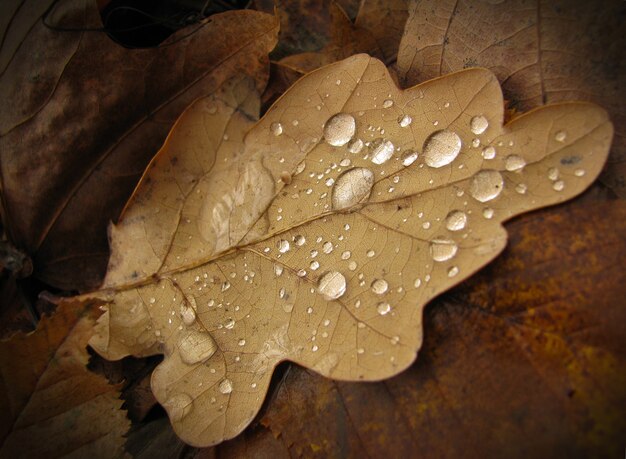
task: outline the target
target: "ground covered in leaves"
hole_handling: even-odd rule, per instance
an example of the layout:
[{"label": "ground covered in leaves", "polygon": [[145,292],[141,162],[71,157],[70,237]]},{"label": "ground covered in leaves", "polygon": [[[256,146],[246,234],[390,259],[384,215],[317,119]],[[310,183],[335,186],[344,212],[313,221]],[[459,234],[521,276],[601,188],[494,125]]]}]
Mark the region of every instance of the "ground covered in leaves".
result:
[{"label": "ground covered in leaves", "polygon": [[[3,218],[1,328],[6,341],[0,346],[0,373],[3,383],[0,456],[96,455],[146,457],[265,456],[444,456],[621,456],[626,428],[626,333],[622,260],[626,254],[624,189],[623,36],[619,31],[626,11],[622,2],[605,2],[600,6],[579,2],[513,3],[366,1],[358,5],[346,0],[339,2],[257,2],[247,10],[219,14],[178,31],[156,49],[125,49],[97,30],[102,24],[96,5],[87,1],[10,3],[3,6],[0,89],[6,102],[0,112],[0,163]],[[222,92],[235,76],[247,82],[231,93],[247,114],[245,91],[257,91],[262,112],[304,74],[362,51],[381,59],[402,89],[463,68],[482,66],[494,72],[503,88],[507,119],[546,103],[567,100],[589,100],[606,108],[616,128],[613,146],[601,181],[573,201],[519,217],[507,224],[510,245],[498,259],[478,274],[428,304],[424,317],[424,342],[417,361],[400,375],[383,382],[362,384],[332,381],[293,364],[282,364],[274,374],[262,411],[241,435],[214,448],[192,448],[179,441],[150,390],[150,375],[159,357],[108,362],[86,348],[100,310],[66,302],[52,313],[55,296],[87,291],[101,284],[109,255],[106,228],[109,220],[116,221],[145,167],[163,143],[173,124],[193,100]]]}]

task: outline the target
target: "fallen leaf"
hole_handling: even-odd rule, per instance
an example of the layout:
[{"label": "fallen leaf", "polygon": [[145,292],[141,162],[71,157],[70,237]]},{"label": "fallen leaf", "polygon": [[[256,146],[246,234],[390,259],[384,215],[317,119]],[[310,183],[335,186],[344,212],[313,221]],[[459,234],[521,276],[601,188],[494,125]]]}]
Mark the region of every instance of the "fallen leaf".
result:
[{"label": "fallen leaf", "polygon": [[528,214],[507,224],[511,244],[502,256],[463,284],[440,297],[425,309],[425,340],[417,362],[406,371],[389,380],[373,384],[352,384],[331,381],[291,365],[261,421],[278,438],[291,456],[335,456],[339,450],[344,457],[571,457],[617,457],[623,453],[623,439],[626,432],[626,342],[626,311],[623,300],[624,270],[619,269],[626,254],[622,236],[626,230],[626,203],[607,199],[607,192],[598,186],[569,205]]},{"label": "fallen leaf", "polygon": [[610,145],[613,129],[604,110],[589,103],[556,104],[522,115],[503,128],[504,104],[496,76],[484,69],[467,70],[402,91],[395,86],[383,63],[364,54],[325,67],[303,77],[250,129],[259,103],[252,84],[242,79],[220,97],[200,100],[186,111],[147,170],[118,224],[110,228],[112,256],[102,291],[91,294],[110,303],[91,344],[107,359],[163,353],[166,357],[153,373],[152,388],[182,439],[193,445],[212,445],[239,434],[258,412],[275,365],[287,359],[337,380],[380,380],[399,373],[413,362],[422,341],[422,309],[427,301],[475,272],[499,254],[507,242],[502,222],[529,210],[561,202],[582,192],[601,171]]},{"label": "fallen leaf", "polygon": [[4,102],[0,111],[0,161],[3,222],[12,242],[33,256],[36,277],[51,285],[64,289],[93,289],[101,283],[109,255],[105,231],[109,221],[115,220],[149,160],[160,146],[174,121],[192,101],[211,92],[234,75],[245,74],[255,78],[259,89],[263,88],[267,78],[268,54],[276,42],[278,25],[274,16],[252,11],[235,11],[213,16],[204,23],[179,31],[158,49],[130,50],[118,46],[102,33],[57,31],[43,25],[42,15],[53,2],[54,7],[46,18],[47,23],[68,28],[102,27],[95,2],[67,2],[33,1],[16,6],[2,23],[4,40],[0,49],[0,96]]},{"label": "fallen leaf", "polygon": [[505,97],[523,111],[546,103],[570,100],[585,100],[595,102],[606,108],[616,125],[616,135],[607,170],[602,179],[620,195],[626,197],[626,114],[624,110],[626,71],[623,64],[626,36],[622,31],[626,8],[624,2],[607,0],[599,3],[576,1],[529,2],[520,0],[506,2],[440,1],[428,0],[412,3],[412,8],[398,54],[398,71],[401,83],[410,86],[434,77],[465,68],[479,66],[491,69],[501,81]]},{"label": "fallen leaf", "polygon": [[9,340],[0,343],[0,382],[4,390],[0,399],[0,457],[59,457],[63,456],[84,457],[122,457],[124,440],[123,436],[130,426],[130,422],[121,408],[122,402],[119,398],[118,388],[107,383],[105,379],[88,371],[86,345],[92,334],[96,316],[90,307],[68,301],[51,317],[44,317],[35,331],[28,334],[19,333]]}]

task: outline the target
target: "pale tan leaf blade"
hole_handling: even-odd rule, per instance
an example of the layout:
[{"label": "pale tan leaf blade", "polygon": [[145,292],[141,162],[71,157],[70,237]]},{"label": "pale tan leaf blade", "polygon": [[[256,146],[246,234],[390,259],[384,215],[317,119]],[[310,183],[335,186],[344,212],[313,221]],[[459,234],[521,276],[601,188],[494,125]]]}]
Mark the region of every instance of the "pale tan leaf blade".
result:
[{"label": "pale tan leaf blade", "polygon": [[[259,409],[274,367],[283,360],[296,362],[334,379],[375,381],[395,375],[413,362],[422,341],[422,309],[430,299],[475,272],[495,257],[507,243],[502,222],[522,212],[560,202],[581,192],[598,176],[610,146],[613,128],[604,110],[589,103],[560,104],[533,111],[503,127],[503,97],[494,73],[477,68],[446,76],[403,91],[397,88],[382,62],[363,54],[306,74],[244,136],[236,130],[251,125],[242,117],[244,100],[259,100],[249,91],[236,102],[223,95],[199,101],[189,109],[147,171],[113,237],[113,256],[105,291],[94,294],[110,302],[94,347],[108,358],[163,352],[166,358],[153,374],[152,385],[156,396],[168,412],[178,435],[193,445],[210,445],[235,436],[251,421]],[[204,128],[226,133],[233,142],[199,148],[208,136]],[[213,119],[206,114],[207,107],[216,107]],[[171,215],[161,222],[160,213]]]}]

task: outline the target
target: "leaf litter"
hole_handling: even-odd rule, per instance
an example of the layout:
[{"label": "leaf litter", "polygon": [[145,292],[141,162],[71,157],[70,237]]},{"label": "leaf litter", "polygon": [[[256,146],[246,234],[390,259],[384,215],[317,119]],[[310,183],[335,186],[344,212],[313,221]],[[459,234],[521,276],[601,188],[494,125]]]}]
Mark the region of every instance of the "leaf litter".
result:
[{"label": "leaf litter", "polygon": [[582,192],[600,172],[610,145],[613,129],[604,110],[587,102],[552,105],[524,114],[503,127],[503,98],[495,75],[484,69],[470,69],[400,91],[381,62],[366,55],[358,55],[307,74],[272,106],[266,115],[255,125],[260,100],[249,79],[236,80],[218,96],[198,100],[179,119],[162,149],[152,161],[117,225],[110,227],[112,257],[102,291],[86,296],[109,302],[90,344],[108,359],[164,353],[165,359],[152,375],[153,392],[166,409],[177,433],[188,443],[205,447],[235,436],[245,428],[259,410],[275,365],[288,359],[337,380],[380,380],[399,373],[413,362],[422,343],[422,309],[429,300],[474,273],[501,252],[507,240],[501,223],[523,212],[564,201]]}]

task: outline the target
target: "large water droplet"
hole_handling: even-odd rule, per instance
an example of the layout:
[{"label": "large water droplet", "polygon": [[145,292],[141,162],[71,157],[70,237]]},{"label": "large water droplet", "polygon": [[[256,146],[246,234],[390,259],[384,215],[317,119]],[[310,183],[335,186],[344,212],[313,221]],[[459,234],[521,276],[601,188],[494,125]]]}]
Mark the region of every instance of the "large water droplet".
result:
[{"label": "large water droplet", "polygon": [[329,118],[324,127],[324,137],[327,143],[333,146],[342,146],[346,144],[351,140],[355,133],[356,127],[355,119],[350,114],[344,113],[339,113]]},{"label": "large water droplet", "polygon": [[226,395],[231,393],[233,389],[233,385],[231,380],[227,378],[222,380],[219,384],[218,389],[221,393]]},{"label": "large water droplet", "polygon": [[413,150],[406,150],[401,156],[402,163],[405,167],[410,165],[416,161],[418,157],[418,152]]},{"label": "large water droplet", "polygon": [[178,346],[181,358],[186,363],[192,365],[207,360],[214,354],[217,349],[217,345],[211,335],[207,331],[192,330],[186,329],[180,333]]},{"label": "large water droplet", "polygon": [[509,155],[505,160],[505,167],[507,171],[515,171],[523,169],[527,162],[521,157],[517,155]]},{"label": "large water droplet", "polygon": [[446,228],[451,231],[459,231],[464,229],[466,225],[467,221],[467,216],[463,211],[454,210],[449,213],[446,218]]},{"label": "large water droplet", "polygon": [[381,295],[388,291],[388,284],[386,280],[382,279],[377,279],[372,282],[371,287],[372,291],[377,294]]},{"label": "large water droplet", "polygon": [[326,273],[319,278],[317,290],[328,301],[334,300],[339,298],[346,292],[346,278],[339,272],[335,271],[331,271]]},{"label": "large water droplet", "polygon": [[438,238],[431,241],[430,248],[431,255],[434,260],[439,262],[446,261],[454,257],[458,251],[458,247],[454,241],[452,240],[442,238]]},{"label": "large water droplet", "polygon": [[356,205],[364,202],[369,198],[374,181],[374,175],[371,170],[364,168],[354,168],[345,172],[337,178],[332,191],[332,206],[333,210],[340,210],[352,207]]},{"label": "large water droplet", "polygon": [[439,168],[449,164],[458,156],[462,145],[460,137],[454,132],[447,130],[442,130],[434,133],[425,141],[423,151],[424,159],[427,165],[434,168]]},{"label": "large water droplet", "polygon": [[193,402],[192,398],[188,395],[184,393],[179,393],[169,398],[163,405],[167,411],[172,421],[176,422],[181,420],[191,412],[193,408]]},{"label": "large water droplet", "polygon": [[382,164],[386,162],[393,154],[395,149],[394,145],[391,141],[380,138],[373,140],[370,146],[371,152],[371,161],[375,164]]},{"label": "large water droplet", "polygon": [[488,127],[489,123],[485,116],[479,115],[480,116],[475,116],[471,118],[470,123],[470,128],[472,132],[476,135],[482,134]]},{"label": "large water droplet", "polygon": [[470,195],[475,199],[481,202],[486,202],[494,199],[499,196],[504,186],[502,175],[498,171],[492,170],[484,170],[475,174],[470,185]]}]

